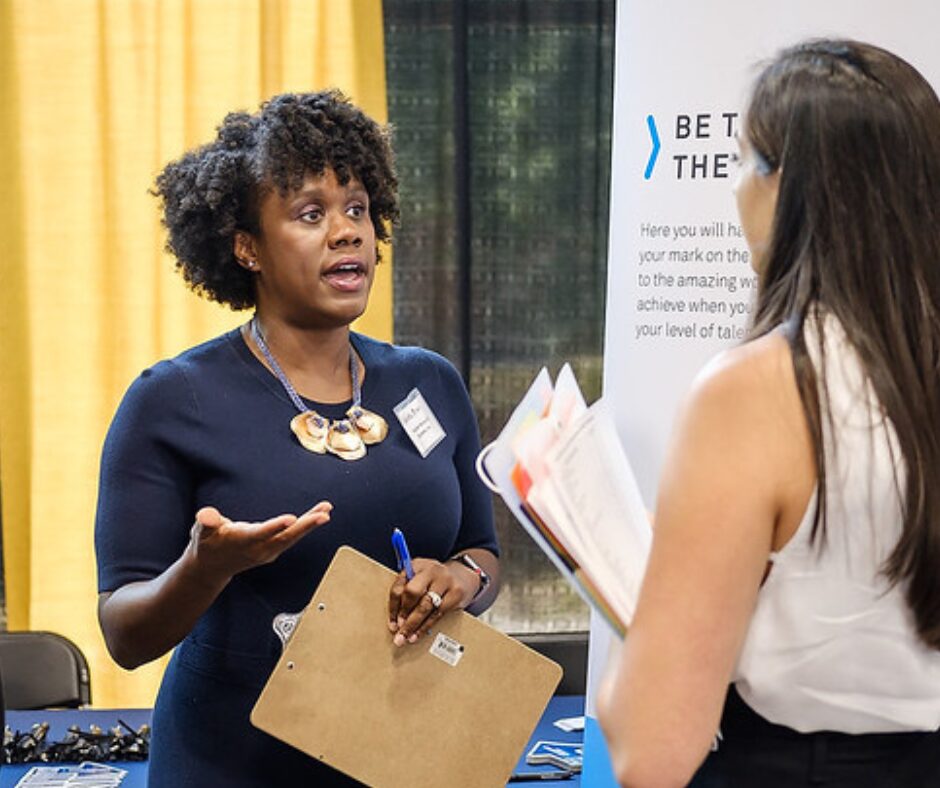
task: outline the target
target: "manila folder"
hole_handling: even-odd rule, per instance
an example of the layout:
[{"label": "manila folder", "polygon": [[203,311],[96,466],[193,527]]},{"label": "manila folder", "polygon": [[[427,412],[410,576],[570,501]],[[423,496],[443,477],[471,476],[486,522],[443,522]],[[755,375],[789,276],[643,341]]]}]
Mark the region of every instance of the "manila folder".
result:
[{"label": "manila folder", "polygon": [[334,558],[286,646],[250,717],[256,727],[370,786],[481,788],[505,784],[562,675],[560,666],[463,611],[450,612],[419,642],[396,648],[388,628],[388,593],[396,574],[351,548],[342,546]]}]

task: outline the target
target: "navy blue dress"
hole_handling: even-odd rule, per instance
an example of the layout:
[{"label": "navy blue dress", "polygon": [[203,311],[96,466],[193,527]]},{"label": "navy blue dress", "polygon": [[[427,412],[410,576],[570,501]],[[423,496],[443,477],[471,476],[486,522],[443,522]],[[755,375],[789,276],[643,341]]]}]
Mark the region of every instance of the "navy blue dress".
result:
[{"label": "navy blue dress", "polygon": [[[282,513],[300,514],[321,499],[334,503],[330,522],[310,533],[272,564],[237,574],[172,656],[155,705],[149,784],[152,788],[196,786],[342,786],[358,784],[250,726],[249,714],[282,649],[271,623],[277,613],[302,610],[340,545],[350,545],[391,568],[396,565],[389,535],[396,526],[404,530],[413,555],[444,560],[462,550],[479,547],[498,554],[490,496],[473,470],[480,443],[475,418],[463,382],[449,361],[424,349],[396,347],[352,333],[352,342],[367,368],[362,391],[363,406],[384,416],[390,425],[387,438],[354,463],[304,450],[288,428],[296,411],[277,379],[253,356],[237,329],[144,371],[128,390],[110,428],[103,452],[95,536],[100,592],[159,575],[184,552],[197,509],[210,504],[233,520],[260,521]],[[426,458],[422,458],[394,415],[393,408],[417,387],[447,434]],[[325,405],[310,402],[310,407],[329,418],[340,418],[351,403]]]}]

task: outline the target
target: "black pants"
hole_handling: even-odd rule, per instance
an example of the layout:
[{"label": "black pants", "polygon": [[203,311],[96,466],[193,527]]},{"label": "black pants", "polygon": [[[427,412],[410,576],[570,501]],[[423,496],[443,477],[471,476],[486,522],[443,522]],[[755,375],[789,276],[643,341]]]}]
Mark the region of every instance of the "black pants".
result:
[{"label": "black pants", "polygon": [[802,786],[818,788],[940,788],[940,732],[871,734],[854,735],[832,732],[800,733],[787,727],[770,723],[747,706],[733,686],[729,690],[722,718],[722,740],[717,750],[711,753],[690,784],[690,788],[796,788]]}]

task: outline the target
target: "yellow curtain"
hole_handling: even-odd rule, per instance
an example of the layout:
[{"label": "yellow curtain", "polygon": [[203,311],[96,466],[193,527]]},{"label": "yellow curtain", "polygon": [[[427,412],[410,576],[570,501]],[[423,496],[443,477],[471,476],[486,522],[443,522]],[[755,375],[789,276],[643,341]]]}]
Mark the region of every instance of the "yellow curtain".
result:
[{"label": "yellow curtain", "polygon": [[[105,430],[124,391],[142,368],[241,323],[247,316],[204,301],[189,292],[164,253],[156,200],[147,193],[158,170],[186,149],[211,138],[215,126],[230,109],[252,109],[271,94],[337,86],[379,121],[386,117],[381,0],[0,0],[0,239],[0,485],[8,624],[10,629],[49,629],[74,639],[90,659],[95,706],[150,706],[163,665],[158,663],[127,674],[110,661],[97,626],[93,528],[99,454]],[[385,340],[392,337],[390,255],[386,250],[369,311],[357,328]]]}]

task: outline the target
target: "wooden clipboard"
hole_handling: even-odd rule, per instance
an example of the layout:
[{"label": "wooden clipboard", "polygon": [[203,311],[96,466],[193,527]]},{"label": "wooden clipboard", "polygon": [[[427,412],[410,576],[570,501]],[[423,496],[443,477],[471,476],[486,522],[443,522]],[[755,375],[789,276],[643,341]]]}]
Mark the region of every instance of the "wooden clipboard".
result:
[{"label": "wooden clipboard", "polygon": [[419,643],[396,648],[387,626],[388,592],[396,574],[350,547],[340,548],[309,603],[252,712],[250,721],[258,728],[370,786],[479,788],[504,786],[562,675],[562,667],[463,611],[450,613]]}]

